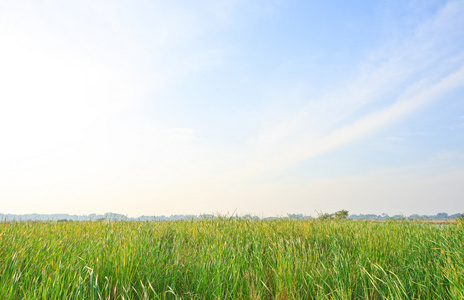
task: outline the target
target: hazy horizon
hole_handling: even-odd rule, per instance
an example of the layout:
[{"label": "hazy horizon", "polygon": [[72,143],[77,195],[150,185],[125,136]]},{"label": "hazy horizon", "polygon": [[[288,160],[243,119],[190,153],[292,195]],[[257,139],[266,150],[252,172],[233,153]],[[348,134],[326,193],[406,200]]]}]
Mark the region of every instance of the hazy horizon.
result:
[{"label": "hazy horizon", "polygon": [[0,213],[7,214],[103,214],[109,211],[129,216],[216,213],[230,213],[275,216],[297,213],[309,215],[346,209],[352,214],[434,215],[440,212],[451,214],[464,212],[464,17],[464,1],[363,1],[347,2],[208,0],[192,3],[185,1],[62,2],[21,0],[0,2]]}]

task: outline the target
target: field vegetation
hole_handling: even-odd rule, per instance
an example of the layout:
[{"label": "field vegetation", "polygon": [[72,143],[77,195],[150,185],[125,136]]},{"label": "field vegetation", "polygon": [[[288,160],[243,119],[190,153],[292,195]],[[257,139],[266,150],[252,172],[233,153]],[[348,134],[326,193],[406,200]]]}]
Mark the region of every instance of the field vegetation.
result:
[{"label": "field vegetation", "polygon": [[381,222],[343,220],[332,218],[321,220],[291,220],[287,219],[259,220],[210,218],[201,220],[150,222],[0,222],[0,299],[464,299],[464,222],[459,221],[445,224],[435,224],[406,220]]}]

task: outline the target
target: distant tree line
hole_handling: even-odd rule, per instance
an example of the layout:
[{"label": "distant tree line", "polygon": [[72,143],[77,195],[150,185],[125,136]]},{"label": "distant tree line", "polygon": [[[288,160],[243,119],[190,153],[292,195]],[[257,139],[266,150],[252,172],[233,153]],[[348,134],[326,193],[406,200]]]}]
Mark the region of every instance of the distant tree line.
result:
[{"label": "distant tree line", "polygon": [[[184,220],[199,220],[207,218],[219,218],[236,219],[259,220],[286,219],[313,219],[312,216],[301,214],[289,214],[279,217],[261,217],[248,214],[239,216],[240,215],[225,216],[209,214],[195,215],[189,215],[179,214],[167,216],[163,215],[159,216],[151,216],[129,217],[121,214],[113,213],[107,213],[105,214],[76,215],[64,214],[0,214],[0,221],[55,221],[59,222],[80,221],[161,221]],[[341,210],[333,213],[319,213],[317,219],[324,220],[343,220],[348,219],[355,220],[359,219],[372,220],[402,219],[419,220],[460,220],[464,221],[464,214],[459,213],[450,215],[446,213],[442,212],[435,215],[422,215],[414,214],[408,217],[401,215],[390,216],[384,213],[380,215],[370,214],[349,215],[348,210]]]}]

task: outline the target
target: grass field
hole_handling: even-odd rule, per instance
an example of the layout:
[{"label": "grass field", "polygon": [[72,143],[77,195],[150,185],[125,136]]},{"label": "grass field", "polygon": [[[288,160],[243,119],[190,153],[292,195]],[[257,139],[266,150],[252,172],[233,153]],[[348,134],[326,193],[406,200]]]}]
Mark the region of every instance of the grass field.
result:
[{"label": "grass field", "polygon": [[390,221],[382,223],[373,221],[334,221],[277,219],[272,221],[232,220],[225,218],[215,218],[193,221],[135,222],[0,222],[0,299],[464,299],[464,223],[460,222],[436,225],[417,221]]}]

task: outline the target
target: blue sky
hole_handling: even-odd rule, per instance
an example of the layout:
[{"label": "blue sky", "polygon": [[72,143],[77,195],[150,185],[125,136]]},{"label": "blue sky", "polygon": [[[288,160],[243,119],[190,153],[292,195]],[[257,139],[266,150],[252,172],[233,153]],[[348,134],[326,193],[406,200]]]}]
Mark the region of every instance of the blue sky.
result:
[{"label": "blue sky", "polygon": [[347,209],[352,213],[427,214],[464,212],[464,1],[458,1],[267,1],[120,1],[81,1],[74,3],[55,1],[0,1],[0,193],[1,213],[122,213],[130,216],[171,214],[232,213],[276,216],[291,213],[312,214]]}]

